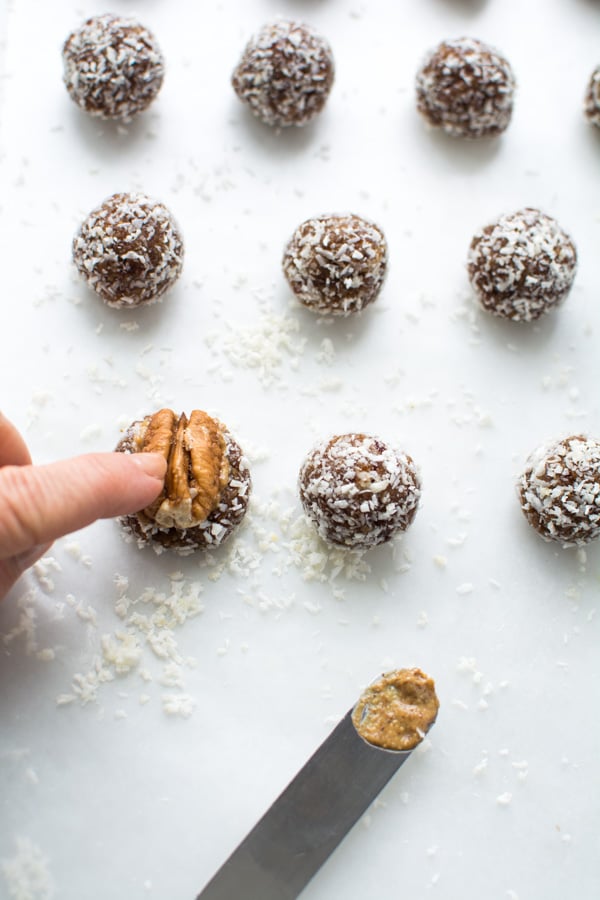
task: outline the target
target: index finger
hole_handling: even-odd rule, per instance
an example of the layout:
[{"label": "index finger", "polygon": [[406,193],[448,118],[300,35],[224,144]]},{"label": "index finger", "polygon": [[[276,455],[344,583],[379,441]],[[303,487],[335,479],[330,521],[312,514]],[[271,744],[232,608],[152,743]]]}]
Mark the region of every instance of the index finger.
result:
[{"label": "index finger", "polygon": [[0,559],[14,556],[90,524],[97,519],[123,515],[139,511],[150,504],[162,490],[166,461],[155,453],[94,453],[80,456],[43,466],[6,466],[0,469]]}]

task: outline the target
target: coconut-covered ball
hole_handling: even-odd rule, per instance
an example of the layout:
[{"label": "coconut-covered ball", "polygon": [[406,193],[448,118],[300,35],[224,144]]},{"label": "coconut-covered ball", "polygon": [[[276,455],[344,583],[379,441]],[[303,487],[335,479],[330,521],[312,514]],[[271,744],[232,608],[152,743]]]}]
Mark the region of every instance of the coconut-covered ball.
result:
[{"label": "coconut-covered ball", "polygon": [[517,488],[522,510],[528,521],[545,540],[557,541],[565,545],[584,545],[600,536],[600,440],[580,435],[574,435],[537,448],[527,460],[526,467],[517,484]]},{"label": "coconut-covered ball", "polygon": [[323,215],[306,221],[297,228],[285,248],[282,264],[287,281],[301,303],[310,309],[321,314],[345,316],[359,311],[376,299],[384,281],[387,268],[387,244],[383,233],[378,226],[356,215]]},{"label": "coconut-covered ball", "polygon": [[167,547],[185,555],[199,549],[215,548],[223,543],[240,524],[246,512],[251,492],[251,480],[248,464],[239,445],[224,424],[202,411],[194,410],[188,415],[176,415],[171,409],[164,409],[133,423],[127,430],[115,450],[126,453],[159,452],[167,461],[167,472],[163,491],[151,505],[135,514],[119,519],[128,537],[135,539],[140,548],[150,545],[158,552]]},{"label": "coconut-covered ball", "polygon": [[600,65],[593,72],[589,81],[585,98],[585,114],[589,122],[600,127]]},{"label": "coconut-covered ball", "polygon": [[305,125],[321,111],[327,99],[334,80],[334,64],[331,49],[327,41],[311,27],[294,21],[279,21],[266,25],[249,41],[232,76],[232,85],[239,98],[249,106],[254,115],[268,125],[279,127]]},{"label": "coconut-covered ball", "polygon": [[73,241],[73,259],[79,272],[88,284],[109,306],[117,308],[131,308],[157,301],[176,282],[182,269],[184,250],[183,240],[178,226],[169,210],[161,203],[140,193],[117,193],[107,199],[90,213],[80,227]]},{"label": "coconut-covered ball", "polygon": [[569,292],[576,272],[577,256],[573,241],[554,219],[536,209],[526,208],[514,213],[503,215],[495,222],[483,228],[473,237],[468,257],[468,276],[482,306],[494,315],[518,322],[529,322],[537,319],[561,303]]},{"label": "coconut-covered ball", "polygon": [[145,27],[134,20],[107,14],[90,18],[67,38],[63,48],[64,81],[70,95],[78,106],[93,116],[127,122],[150,105],[161,88],[164,74],[164,59],[155,38]]},{"label": "coconut-covered ball", "polygon": [[508,126],[512,115],[515,80],[510,64],[497,50],[476,39],[464,37],[454,40],[444,41],[428,54],[417,75],[417,108],[431,126],[438,127],[451,136],[474,139],[496,136],[502,133]]},{"label": "coconut-covered ball", "polygon": [[360,433],[348,433],[320,442],[308,455],[300,470],[299,479],[299,494],[305,513],[316,527],[319,534],[326,541],[349,548],[368,548],[388,541],[411,524],[416,512],[421,492],[419,475],[412,459],[405,453],[390,446],[376,437]]}]

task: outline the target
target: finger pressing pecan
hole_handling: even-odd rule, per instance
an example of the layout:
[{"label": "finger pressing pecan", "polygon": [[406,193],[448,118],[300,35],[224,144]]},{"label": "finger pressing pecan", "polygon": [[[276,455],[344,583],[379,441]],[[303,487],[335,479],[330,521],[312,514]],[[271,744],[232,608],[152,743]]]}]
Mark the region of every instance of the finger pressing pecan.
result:
[{"label": "finger pressing pecan", "polygon": [[116,449],[125,452],[158,452],[167,460],[167,471],[163,490],[152,504],[133,516],[126,516],[120,522],[143,544],[150,540],[161,546],[167,546],[186,552],[197,548],[218,545],[227,537],[244,516],[249,498],[251,483],[247,464],[240,448],[222,423],[200,410],[193,410],[188,418],[183,412],[179,417],[171,409],[162,409],[130,426]]}]

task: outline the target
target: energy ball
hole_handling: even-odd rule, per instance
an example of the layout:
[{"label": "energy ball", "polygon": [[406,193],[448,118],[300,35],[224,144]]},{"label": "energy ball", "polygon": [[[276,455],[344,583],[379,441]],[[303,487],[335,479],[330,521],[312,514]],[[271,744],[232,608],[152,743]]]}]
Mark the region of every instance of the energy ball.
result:
[{"label": "energy ball", "polygon": [[163,491],[149,507],[119,520],[127,535],[135,540],[140,548],[151,544],[158,553],[167,548],[184,555],[199,549],[216,548],[224,542],[241,522],[246,512],[251,492],[251,481],[248,464],[239,445],[220,421],[199,410],[192,411],[189,418],[184,414],[177,416],[171,409],[163,409],[134,423],[127,429],[115,450],[126,453],[159,452],[167,459],[167,471]]},{"label": "energy ball", "polygon": [[107,199],[90,213],[80,227],[73,241],[73,259],[79,272],[91,288],[110,306],[116,308],[132,308],[157,301],[177,281],[182,268],[184,252],[183,240],[177,224],[169,211],[163,204],[140,193],[117,193]]},{"label": "energy ball", "polygon": [[557,541],[565,546],[586,544],[600,536],[600,440],[580,435],[574,435],[536,449],[527,460],[526,467],[517,484],[517,489],[523,513],[532,527],[547,541]]},{"label": "energy ball", "polygon": [[589,122],[600,127],[600,65],[593,72],[589,81],[585,98],[585,115]]},{"label": "energy ball", "polygon": [[417,75],[417,108],[431,126],[438,127],[451,136],[473,139],[497,136],[508,127],[512,115],[515,80],[510,64],[497,50],[475,39],[463,37],[455,40],[445,41],[429,53]]},{"label": "energy ball", "polygon": [[282,265],[287,281],[301,303],[317,313],[341,316],[346,316],[359,311],[375,300],[383,284],[387,267],[387,244],[383,233],[377,225],[355,215],[324,215],[304,221],[296,230],[285,248]]},{"label": "energy ball", "polygon": [[498,221],[483,228],[473,237],[468,257],[468,276],[482,306],[493,315],[517,322],[532,322],[561,303],[569,292],[576,272],[577,256],[575,247],[570,237],[563,231],[555,220],[536,209],[525,208],[514,213],[501,216]]},{"label": "energy ball", "polygon": [[388,541],[408,528],[415,516],[421,492],[420,481],[415,465],[410,456],[392,447],[375,437],[360,433],[348,433],[317,444],[309,454],[301,468],[299,476],[299,490],[301,502],[306,514],[316,527],[320,537],[330,543],[348,548],[369,548]]},{"label": "energy ball", "polygon": [[164,59],[155,38],[146,28],[134,20],[107,14],[89,19],[68,37],[63,47],[64,82],[70,95],[77,105],[92,116],[127,122],[150,105],[161,88],[164,74]]},{"label": "energy ball", "polygon": [[309,26],[292,21],[278,21],[265,25],[248,43],[232,76],[232,85],[239,98],[249,106],[254,115],[266,124],[274,127],[301,126],[307,124],[322,110],[334,81],[334,64],[331,50],[328,42]]}]

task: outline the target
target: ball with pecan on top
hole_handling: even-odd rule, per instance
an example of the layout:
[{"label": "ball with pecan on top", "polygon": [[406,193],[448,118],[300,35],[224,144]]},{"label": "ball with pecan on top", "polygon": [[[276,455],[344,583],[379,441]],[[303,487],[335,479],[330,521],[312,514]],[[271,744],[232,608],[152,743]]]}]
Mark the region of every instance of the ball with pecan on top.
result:
[{"label": "ball with pecan on top", "polygon": [[416,467],[411,457],[376,437],[359,432],[335,436],[316,445],[304,461],[299,474],[299,494],[304,511],[324,540],[348,548],[365,549],[388,541],[408,527],[414,519],[421,493],[420,480]]},{"label": "ball with pecan on top", "polygon": [[158,452],[167,459],[167,471],[163,491],[151,505],[135,514],[119,519],[127,534],[135,539],[140,547],[151,544],[158,553],[165,547],[184,554],[221,545],[241,522],[246,512],[251,490],[251,479],[247,462],[240,447],[223,424],[202,411],[193,410],[188,418],[183,412],[179,417],[171,409],[162,409],[130,425],[117,447],[118,451],[129,453]]}]

